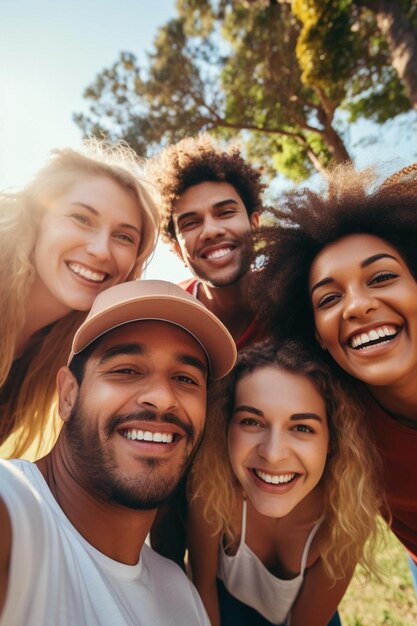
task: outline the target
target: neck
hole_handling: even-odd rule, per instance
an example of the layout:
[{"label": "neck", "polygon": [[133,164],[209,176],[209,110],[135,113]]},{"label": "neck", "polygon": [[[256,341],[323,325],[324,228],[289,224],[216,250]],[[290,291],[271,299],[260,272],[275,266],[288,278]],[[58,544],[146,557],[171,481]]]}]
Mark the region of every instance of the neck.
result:
[{"label": "neck", "polygon": [[222,321],[236,341],[242,336],[253,319],[254,315],[248,303],[247,294],[247,281],[246,276],[244,278],[230,286],[220,287],[213,287],[203,283],[199,284],[198,294],[198,299],[213,313]]},{"label": "neck", "polygon": [[397,421],[408,427],[417,428],[417,390],[415,384],[411,386],[383,387],[378,387],[368,386],[369,391],[379,405]]},{"label": "neck", "polygon": [[130,565],[135,565],[138,561],[141,549],[152,524],[156,511],[152,510],[148,511],[134,510],[115,504],[104,501],[89,491],[77,478],[60,437],[51,452],[36,463],[57,502],[71,523],[84,538],[88,542],[106,556],[116,561]]}]

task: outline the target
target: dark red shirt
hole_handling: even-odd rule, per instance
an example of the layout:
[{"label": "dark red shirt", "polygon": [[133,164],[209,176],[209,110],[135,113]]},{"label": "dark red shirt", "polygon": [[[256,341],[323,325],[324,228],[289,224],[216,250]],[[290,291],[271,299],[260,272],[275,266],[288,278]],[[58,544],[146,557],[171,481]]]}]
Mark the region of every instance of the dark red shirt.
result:
[{"label": "dark red shirt", "polygon": [[[260,341],[263,337],[257,325],[255,317],[247,328],[243,334],[236,342],[236,346],[238,350],[255,343],[256,341]],[[178,284],[179,286],[192,295],[197,296],[196,290],[197,290],[198,281],[195,277],[190,279],[187,279]]]},{"label": "dark red shirt", "polygon": [[377,446],[383,465],[383,473],[387,502],[392,519],[391,526],[394,533],[407,549],[413,559],[417,562],[417,430],[400,424],[381,408],[367,392],[363,398]]}]

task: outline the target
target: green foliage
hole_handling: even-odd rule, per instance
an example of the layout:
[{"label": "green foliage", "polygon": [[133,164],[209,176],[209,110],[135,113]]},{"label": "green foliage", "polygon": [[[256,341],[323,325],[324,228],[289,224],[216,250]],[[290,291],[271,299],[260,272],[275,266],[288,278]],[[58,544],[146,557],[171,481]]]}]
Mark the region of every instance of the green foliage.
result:
[{"label": "green foliage", "polygon": [[140,154],[149,155],[168,143],[205,130],[227,139],[239,137],[248,155],[272,175],[279,171],[292,180],[298,181],[329,165],[350,158],[342,139],[346,125],[336,132],[335,117],[337,110],[346,109],[352,120],[366,117],[381,122],[409,108],[403,91],[387,62],[388,54],[371,13],[361,9],[351,0],[177,0],[177,17],[159,29],[146,65],[140,68],[134,55],[124,51],[113,66],[102,71],[84,93],[90,108],[88,115],[79,114],[74,117],[85,135],[103,135],[112,139],[123,138]]},{"label": "green foliage", "polygon": [[302,80],[304,84],[320,88],[330,97],[339,101],[344,98],[346,94],[347,82],[354,68],[358,45],[358,34],[351,29],[352,0],[293,0],[293,12],[303,25],[297,43],[296,52],[302,71]]},{"label": "green foliage", "polygon": [[411,577],[406,558],[405,549],[389,531],[385,530],[387,544],[378,556],[378,563],[383,578],[379,581],[372,579],[366,584],[363,583],[361,568],[359,567],[339,607],[342,622],[344,626],[414,626],[417,622],[417,600],[412,584]]},{"label": "green foliage", "polygon": [[[391,59],[387,44],[377,26],[375,14],[372,9],[378,8],[378,2],[369,0],[294,0],[293,9],[302,26],[296,49],[297,56],[302,70],[302,80],[306,84],[320,89],[333,100],[337,100],[348,113],[350,121],[355,121],[361,117],[382,123],[411,108],[400,79],[391,65]],[[393,0],[392,4],[397,6],[409,23],[417,25],[417,4],[412,0]]]}]

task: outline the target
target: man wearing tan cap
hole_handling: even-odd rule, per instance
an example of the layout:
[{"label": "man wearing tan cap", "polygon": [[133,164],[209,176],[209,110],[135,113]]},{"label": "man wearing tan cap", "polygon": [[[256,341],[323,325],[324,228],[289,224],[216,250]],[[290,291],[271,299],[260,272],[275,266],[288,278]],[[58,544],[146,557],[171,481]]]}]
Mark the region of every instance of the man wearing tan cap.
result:
[{"label": "man wearing tan cap", "polygon": [[223,377],[233,367],[236,351],[232,337],[212,313],[179,287],[162,281],[139,281],[115,286],[99,294],[88,317],[76,333],[68,365],[60,370],[57,377],[60,414],[64,424],[56,444],[48,455],[34,464],[27,461],[0,461],[0,625],[27,626],[112,625],[159,626],[209,623],[197,593],[179,568],[144,545],[158,505],[171,495],[186,469],[202,436],[206,414],[207,380]]}]

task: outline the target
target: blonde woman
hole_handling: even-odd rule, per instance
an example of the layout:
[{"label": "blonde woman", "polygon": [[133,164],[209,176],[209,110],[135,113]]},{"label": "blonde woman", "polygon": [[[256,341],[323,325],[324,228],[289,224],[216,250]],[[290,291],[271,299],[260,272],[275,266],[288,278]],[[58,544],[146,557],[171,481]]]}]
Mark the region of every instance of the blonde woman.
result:
[{"label": "blonde woman", "polygon": [[[228,385],[226,408],[214,419],[208,420],[205,440],[192,468],[190,484],[190,512],[188,522],[188,541],[193,580],[202,597],[213,626],[265,626],[282,624],[294,626],[322,626],[340,624],[337,614],[332,617],[349,583],[356,563],[361,562],[371,571],[373,567],[372,550],[375,542],[379,501],[376,486],[378,461],[363,425],[361,408],[349,399],[329,369],[312,353],[297,342],[286,342],[277,347],[268,341],[242,351]],[[371,553],[365,552],[365,542],[370,538]]]},{"label": "blonde woman", "polygon": [[0,450],[0,456],[19,456],[35,443],[38,450],[42,448],[42,436],[49,421],[53,402],[56,371],[66,361],[74,332],[98,293],[112,285],[139,277],[144,264],[154,248],[158,229],[158,198],[153,186],[143,175],[141,165],[131,150],[123,145],[113,146],[92,140],[81,152],[71,149],[55,150],[47,163],[22,190],[15,193],[2,193],[0,198],[0,443],[8,442]]}]

